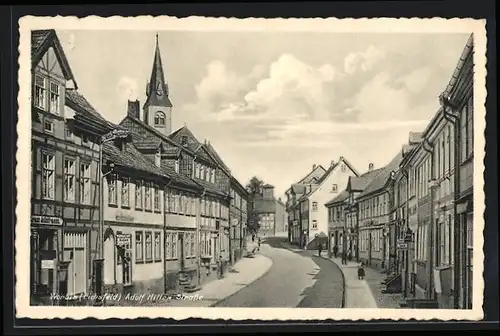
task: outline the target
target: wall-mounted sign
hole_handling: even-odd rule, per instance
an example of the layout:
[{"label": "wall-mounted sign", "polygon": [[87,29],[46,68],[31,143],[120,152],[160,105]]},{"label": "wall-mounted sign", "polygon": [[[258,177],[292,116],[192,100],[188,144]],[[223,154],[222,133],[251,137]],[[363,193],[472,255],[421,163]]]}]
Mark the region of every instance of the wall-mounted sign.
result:
[{"label": "wall-mounted sign", "polygon": [[406,243],[397,243],[397,249],[400,250],[407,250],[408,248],[408,244]]},{"label": "wall-mounted sign", "polygon": [[31,218],[31,223],[37,225],[55,225],[62,226],[63,224],[63,219],[59,217],[48,216],[32,215]]},{"label": "wall-mounted sign", "polygon": [[117,234],[116,237],[116,244],[119,246],[131,245],[132,235],[130,234]]},{"label": "wall-mounted sign", "polygon": [[41,260],[41,268],[44,269],[54,269],[55,267],[55,260]]},{"label": "wall-mounted sign", "polygon": [[134,217],[130,215],[128,215],[124,213],[119,212],[115,215],[115,219],[118,221],[125,222],[132,222],[134,221]]}]

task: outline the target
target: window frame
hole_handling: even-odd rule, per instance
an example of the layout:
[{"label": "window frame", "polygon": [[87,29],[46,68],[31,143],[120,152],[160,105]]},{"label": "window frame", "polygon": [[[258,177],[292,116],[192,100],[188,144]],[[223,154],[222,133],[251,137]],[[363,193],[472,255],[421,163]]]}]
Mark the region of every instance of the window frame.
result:
[{"label": "window frame", "polygon": [[[121,196],[120,199],[121,207],[124,207],[129,208],[130,206],[130,196],[131,182],[130,184],[131,179],[128,177],[126,177],[125,176],[121,178],[121,188],[120,192]],[[126,196],[126,197],[123,196],[127,195]]]},{"label": "window frame", "polygon": [[154,236],[152,231],[145,231],[144,234],[144,256],[145,262],[152,262],[154,259],[154,254],[153,247],[154,243],[153,240]]},{"label": "window frame", "polygon": [[118,179],[116,174],[110,174],[107,179],[108,189],[108,206],[117,206],[118,201],[117,203],[118,197],[117,198],[118,191],[118,185],[117,181]]},{"label": "window frame", "polygon": [[[42,187],[42,191],[41,195],[43,199],[51,200],[55,200],[55,178],[56,160],[56,156],[54,153],[42,151],[41,155],[42,157],[42,176],[41,181]],[[46,165],[45,163],[44,157],[52,159],[48,160]]]},{"label": "window frame", "polygon": [[[91,198],[90,200],[91,190],[91,163],[86,161],[81,161],[79,166],[80,168],[80,173],[79,177],[80,185],[79,184],[80,191],[79,195],[81,204],[90,204]],[[85,167],[87,169],[81,169]],[[87,175],[88,172],[88,177]]]},{"label": "window frame", "polygon": [[[42,110],[47,111],[47,79],[43,76],[39,74],[35,74],[34,83],[34,103],[35,107],[36,107]],[[41,79],[43,84],[43,86],[42,86],[37,83],[37,79]],[[40,105],[39,103],[39,99],[40,97],[42,101]],[[40,89],[40,94],[38,94],[38,89]]]},{"label": "window frame", "polygon": [[165,126],[166,124],[166,116],[165,112],[161,111],[157,111],[155,112],[154,121],[154,125],[157,126]]},{"label": "window frame", "polygon": [[[65,157],[64,160],[64,198],[65,202],[69,202],[74,203],[76,200],[76,161],[74,158],[70,157]],[[69,192],[68,187],[68,178],[71,180],[72,184],[72,192]],[[67,163],[72,163],[72,169],[69,169],[69,167],[67,167]],[[73,171],[68,171],[71,170]]]},{"label": "window frame", "polygon": [[161,231],[155,231],[153,237],[153,249],[154,249],[153,253],[154,261],[157,262],[161,262],[162,258],[162,251],[161,246],[162,248],[161,237]]},{"label": "window frame", "polygon": [[[140,230],[141,231],[135,231],[135,262],[138,263],[144,263],[145,259],[144,248],[144,231]],[[140,255],[137,253],[140,252]],[[140,237],[140,239],[137,238]]]},{"label": "window frame", "polygon": [[[48,103],[49,103],[48,111],[53,114],[58,115],[60,114],[60,105],[61,93],[60,84],[54,81],[49,81],[48,95],[49,95]],[[57,88],[57,92],[53,92],[53,86]],[[55,108],[55,112],[53,109],[53,103],[54,101],[56,105]],[[52,96],[55,95],[56,98],[53,102]]]}]

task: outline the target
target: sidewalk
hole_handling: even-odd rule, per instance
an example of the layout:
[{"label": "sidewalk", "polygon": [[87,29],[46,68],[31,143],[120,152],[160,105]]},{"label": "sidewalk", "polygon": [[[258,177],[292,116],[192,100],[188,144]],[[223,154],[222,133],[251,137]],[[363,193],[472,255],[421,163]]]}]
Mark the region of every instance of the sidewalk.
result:
[{"label": "sidewalk", "polygon": [[[340,268],[344,275],[345,283],[345,308],[378,308],[377,303],[371,291],[367,281],[358,279],[357,273],[358,263],[350,261],[347,265],[343,265],[340,258],[331,258],[332,261]],[[366,267],[365,272],[366,274]]]},{"label": "sidewalk", "polygon": [[234,294],[263,276],[268,272],[272,265],[272,260],[260,254],[256,254],[254,258],[243,258],[236,263],[232,268],[233,270],[225,274],[224,278],[215,280],[205,284],[201,290],[191,294],[187,294],[185,299],[172,299],[167,306],[178,307],[209,307],[226,298]]},{"label": "sidewalk", "polygon": [[342,265],[340,258],[330,258],[334,262],[340,267],[344,274],[346,286],[346,308],[386,308],[397,309],[401,308],[400,303],[402,299],[402,294],[386,294],[382,293],[382,287],[381,283],[387,276],[371,268],[365,266],[365,280],[358,280],[357,274],[357,270],[359,263],[351,261],[346,265]]}]

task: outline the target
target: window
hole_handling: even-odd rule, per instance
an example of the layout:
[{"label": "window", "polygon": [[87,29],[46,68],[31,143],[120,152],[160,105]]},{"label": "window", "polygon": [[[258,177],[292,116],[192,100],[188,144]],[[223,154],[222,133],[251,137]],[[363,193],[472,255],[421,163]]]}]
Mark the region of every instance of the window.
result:
[{"label": "window", "polygon": [[88,144],[89,140],[87,135],[82,135],[82,144],[86,144],[84,145]]},{"label": "window", "polygon": [[135,233],[135,237],[136,257],[136,262],[142,262],[144,261],[144,257],[143,253],[144,249],[143,240],[143,232],[141,231],[139,231]]},{"label": "window", "polygon": [[183,146],[188,144],[188,137],[186,136],[181,136],[181,145],[183,145]]},{"label": "window", "polygon": [[151,191],[151,184],[149,183],[145,183],[145,188],[144,186],[145,194],[145,209],[147,210],[151,210],[152,206]]},{"label": "window", "polygon": [[154,122],[155,126],[164,126],[165,124],[165,114],[163,112],[159,111],[155,113],[155,115]]},{"label": "window", "polygon": [[153,255],[152,248],[152,232],[149,232],[149,231],[145,233],[145,257],[146,261],[152,261]]},{"label": "window", "polygon": [[460,162],[464,162],[467,158],[468,150],[468,141],[467,137],[468,135],[467,122],[468,118],[467,111],[467,105],[465,105],[462,110],[461,112],[460,121],[460,155]]},{"label": "window", "polygon": [[59,102],[60,98],[59,90],[59,86],[57,83],[51,82],[50,85],[50,95],[49,110],[50,112],[55,114],[59,114]]},{"label": "window", "polygon": [[338,191],[338,185],[337,184],[333,184],[332,187],[332,192],[335,193]]},{"label": "window", "polygon": [[169,197],[169,208],[170,212],[177,212],[176,205],[176,191],[172,190],[170,190]]},{"label": "window", "polygon": [[111,205],[116,205],[117,203],[117,180],[116,175],[112,174],[108,179],[108,204]]},{"label": "window", "polygon": [[346,171],[346,165],[345,164],[341,164],[341,171],[344,172]]},{"label": "window", "polygon": [[80,200],[81,204],[90,204],[91,182],[90,178],[91,176],[90,164],[86,163],[81,163],[80,166]]},{"label": "window", "polygon": [[312,211],[315,211],[315,213],[318,209],[318,203],[316,202],[312,202]]},{"label": "window", "polygon": [[161,210],[160,203],[160,193],[159,188],[156,184],[154,187],[154,209],[155,211],[159,211]]},{"label": "window", "polygon": [[135,195],[136,209],[142,209],[143,205],[143,191],[142,184],[143,184],[141,180],[137,180],[135,184]]},{"label": "window", "polygon": [[472,98],[468,100],[467,107],[467,156],[470,157],[473,153],[473,146],[474,142],[473,135],[473,100]]},{"label": "window", "polygon": [[158,167],[162,166],[161,165],[161,148],[158,148],[156,153],[155,154],[155,165]]},{"label": "window", "polygon": [[43,153],[42,156],[42,160],[43,164],[42,169],[42,197],[49,199],[54,199],[55,179],[54,181],[55,167],[55,157],[49,154]]},{"label": "window", "polygon": [[212,183],[215,183],[215,180],[216,172],[214,168],[211,172],[211,179],[210,179]]},{"label": "window", "polygon": [[129,181],[130,181],[128,177],[123,177],[125,178],[122,178],[121,197],[121,206],[124,207],[129,207],[130,205],[130,185]]},{"label": "window", "polygon": [[312,229],[317,229],[317,220],[313,220],[312,223]]},{"label": "window", "polygon": [[54,132],[53,121],[49,120],[44,120],[44,128],[45,132],[49,133],[53,133]]},{"label": "window", "polygon": [[196,163],[194,165],[194,176],[195,178],[199,178],[199,165],[200,164]]},{"label": "window", "polygon": [[179,173],[179,160],[175,160],[174,164],[174,168],[176,173]]},{"label": "window", "polygon": [[73,139],[73,133],[71,128],[67,123],[65,126],[65,135],[66,139],[70,140]]},{"label": "window", "polygon": [[36,75],[35,76],[35,106],[36,106],[44,110],[46,109],[46,91],[45,80],[42,76]]},{"label": "window", "polygon": [[154,235],[154,257],[155,261],[161,261],[161,232],[155,232]]},{"label": "window", "polygon": [[178,237],[177,233],[172,233],[171,236],[171,243],[172,241],[171,248],[171,255],[173,259],[177,259],[177,254],[178,256],[177,249],[177,243]]},{"label": "window", "polygon": [[190,254],[191,256],[195,256],[196,254],[195,247],[195,243],[196,239],[194,238],[196,238],[195,233],[191,233],[190,246]]},{"label": "window", "polygon": [[75,200],[75,161],[70,159],[65,159],[64,170],[64,193],[65,201],[68,202],[74,202]]},{"label": "window", "polygon": [[165,249],[166,259],[170,259],[172,258],[171,253],[171,233],[165,233]]}]

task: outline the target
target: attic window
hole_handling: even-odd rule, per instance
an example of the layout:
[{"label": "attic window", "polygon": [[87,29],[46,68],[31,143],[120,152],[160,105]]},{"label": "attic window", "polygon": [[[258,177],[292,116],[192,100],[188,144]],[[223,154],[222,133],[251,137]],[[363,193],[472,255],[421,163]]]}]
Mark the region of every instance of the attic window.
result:
[{"label": "attic window", "polygon": [[341,171],[344,172],[346,171],[346,166],[347,165],[343,164],[341,166]]},{"label": "attic window", "polygon": [[181,139],[181,145],[186,146],[188,143],[188,137],[186,136],[182,136]]},{"label": "attic window", "polygon": [[338,192],[338,185],[337,184],[333,184],[332,187],[332,192],[334,193]]},{"label": "attic window", "polygon": [[160,167],[161,163],[161,148],[158,148],[155,154],[155,165],[158,167]]}]

